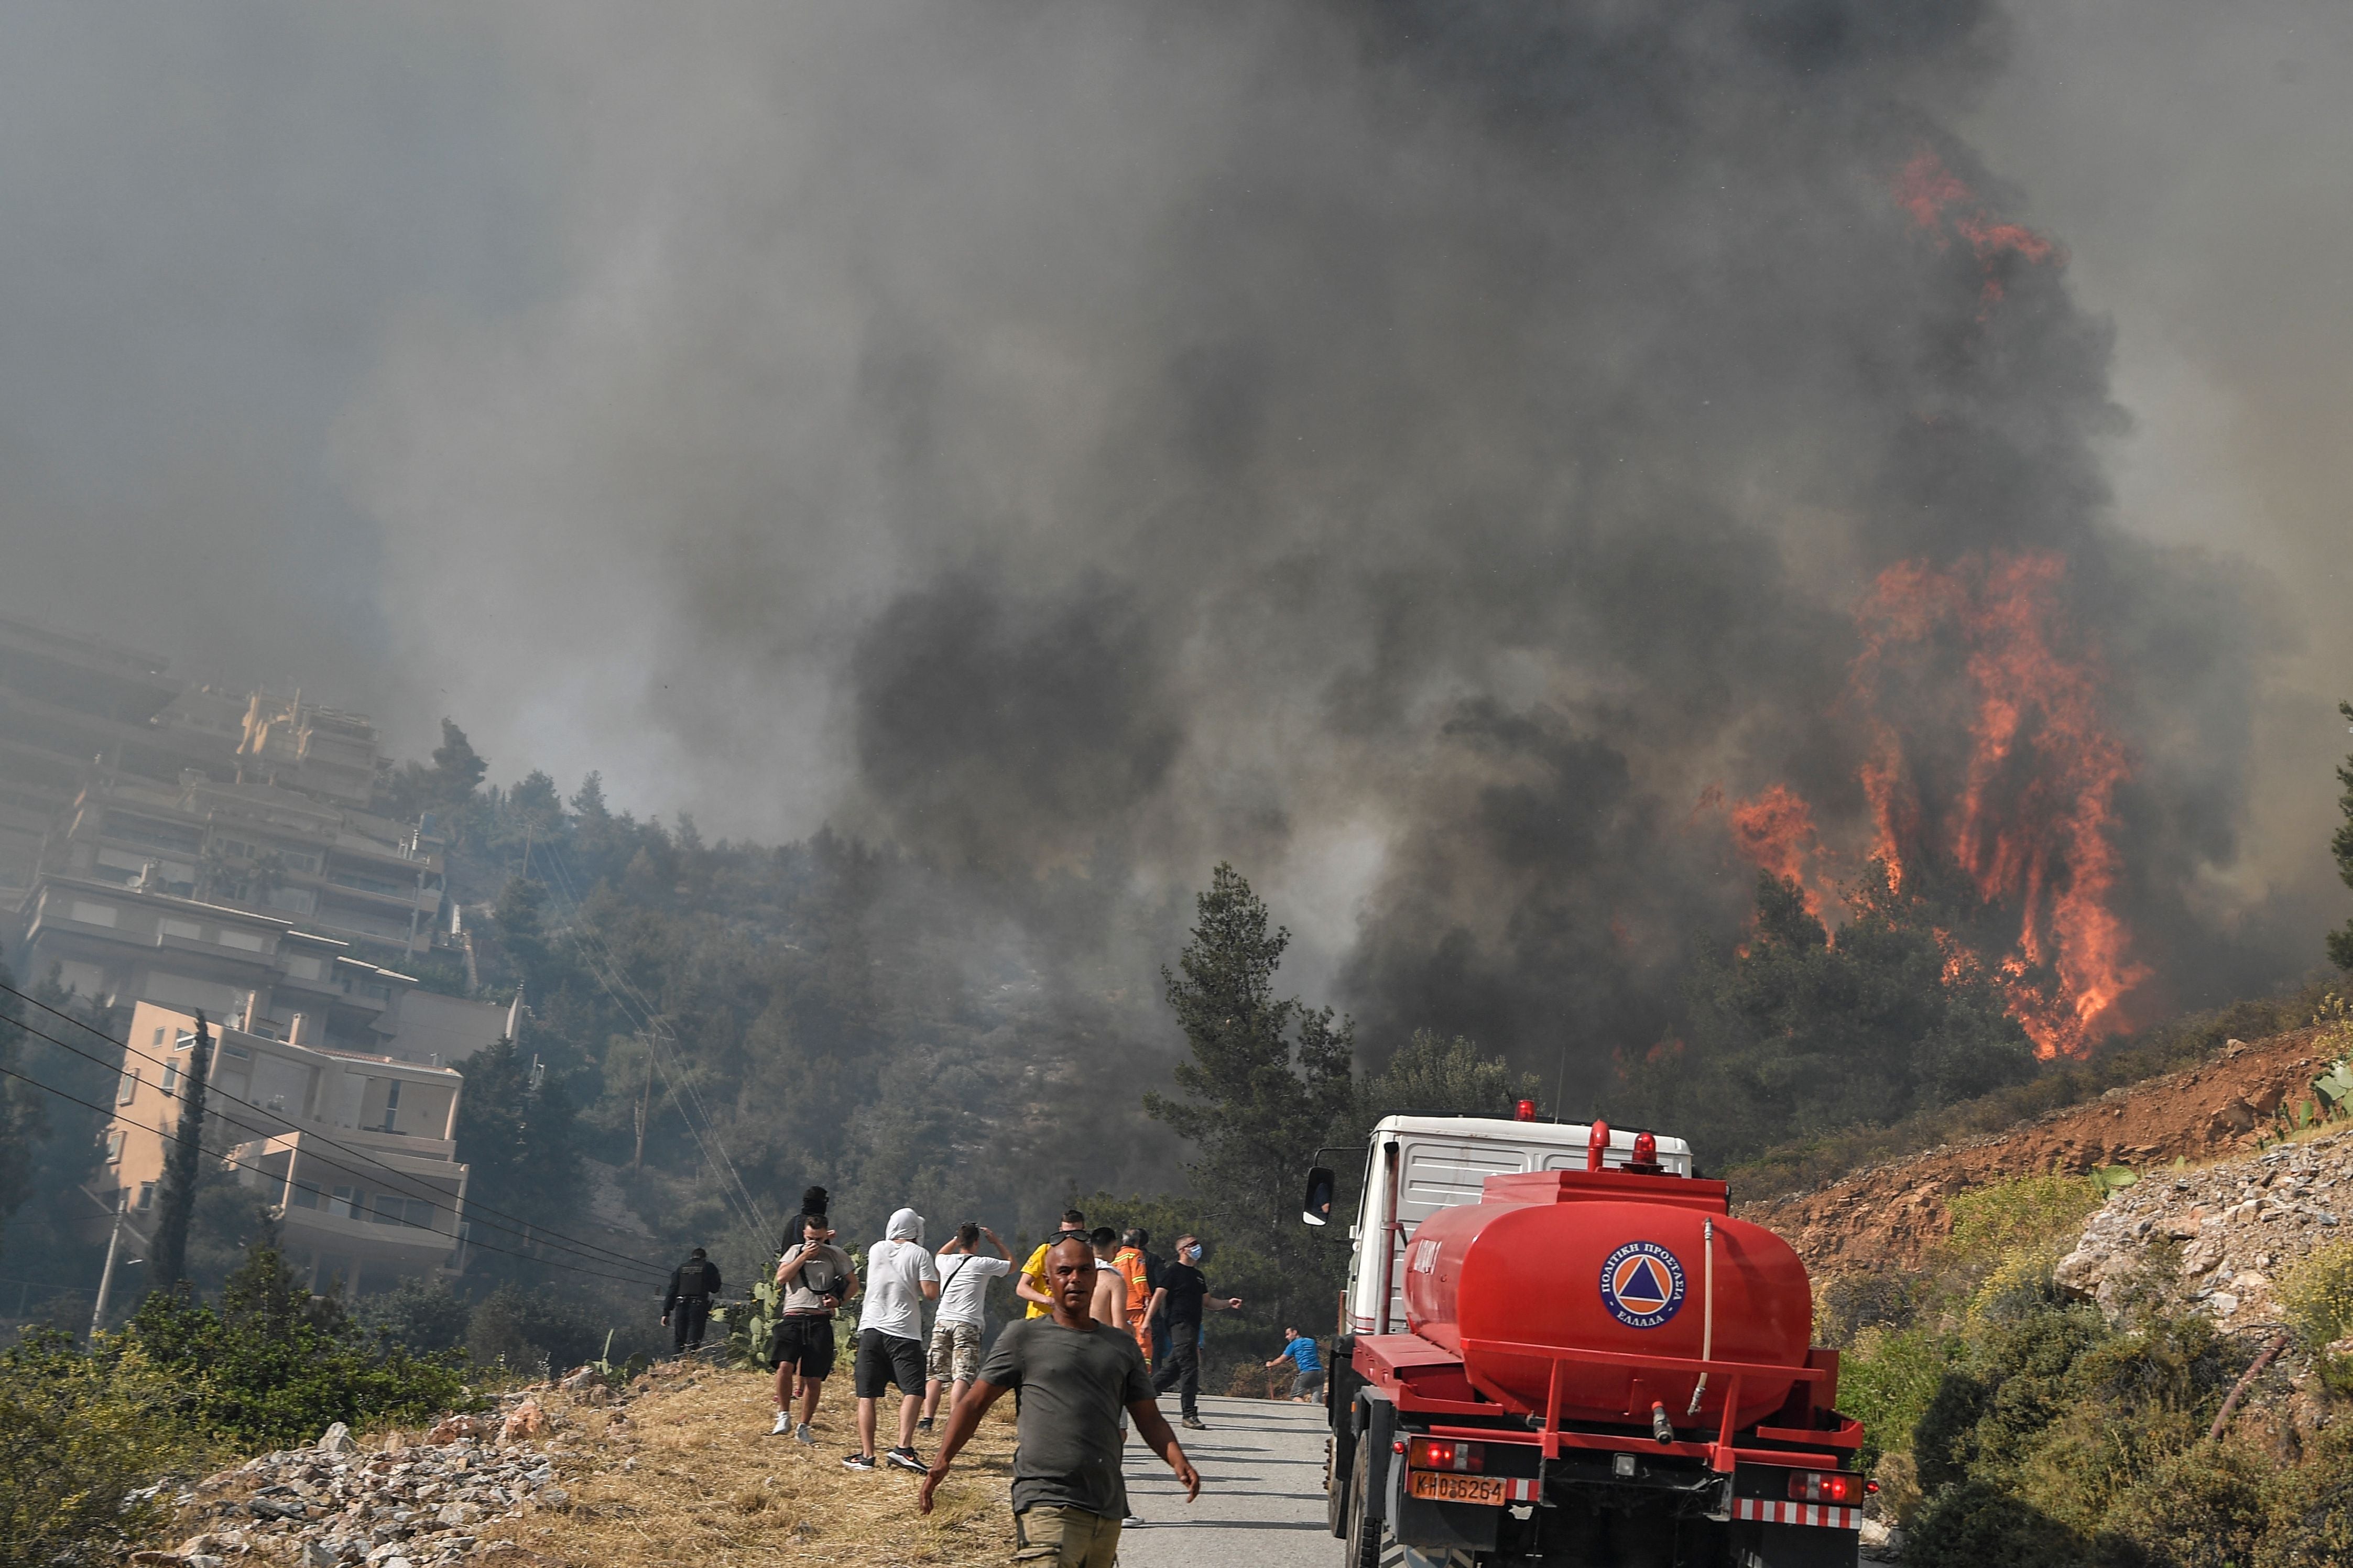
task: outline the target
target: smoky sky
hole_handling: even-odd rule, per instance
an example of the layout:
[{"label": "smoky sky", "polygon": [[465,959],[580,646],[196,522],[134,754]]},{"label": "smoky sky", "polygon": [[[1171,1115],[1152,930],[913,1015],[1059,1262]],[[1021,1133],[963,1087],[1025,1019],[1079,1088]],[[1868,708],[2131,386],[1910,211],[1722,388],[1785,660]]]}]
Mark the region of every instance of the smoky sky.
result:
[{"label": "smoky sky", "polygon": [[[1579,1078],[1668,1026],[1683,962],[1736,930],[1749,879],[1700,800],[1788,783],[1836,833],[1862,824],[1852,610],[1884,567],[2043,550],[2066,559],[2069,632],[2102,661],[2107,716],[2135,760],[2119,807],[2127,915],[2175,1005],[2302,971],[2327,910],[2328,693],[2348,650],[2331,614],[2348,307],[2325,282],[2352,212],[2325,129],[2348,57],[2319,5],[2261,8],[2232,28],[2188,5],[2127,8],[2089,0],[2029,13],[1968,0],[1134,5],[1123,0],[638,6],[177,7],[165,29],[64,13],[11,18],[0,405],[9,612],[100,618],[185,664],[306,685],[381,712],[410,750],[450,712],[506,776],[601,767],[622,801],[765,837],[835,825],[1006,879],[1085,876],[1154,911],[1232,858],[1302,933],[1300,982],[1357,1012],[1377,1054],[1412,1026],[1454,1027]],[[1967,189],[1926,220],[1899,193],[1923,166]],[[2194,104],[2215,136],[2134,136]],[[1037,916],[1048,958],[1085,948],[1087,931]],[[2011,221],[2054,248],[1981,239]]]}]

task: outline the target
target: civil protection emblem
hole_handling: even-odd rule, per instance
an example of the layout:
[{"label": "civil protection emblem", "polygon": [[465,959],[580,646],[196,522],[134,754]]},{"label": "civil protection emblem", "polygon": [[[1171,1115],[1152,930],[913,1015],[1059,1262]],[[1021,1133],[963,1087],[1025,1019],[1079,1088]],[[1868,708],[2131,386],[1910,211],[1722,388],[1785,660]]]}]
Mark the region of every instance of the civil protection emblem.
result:
[{"label": "civil protection emblem", "polygon": [[1664,1247],[1649,1240],[1625,1243],[1607,1257],[1600,1274],[1600,1295],[1616,1319],[1632,1328],[1646,1330],[1659,1327],[1675,1316],[1683,1302],[1685,1288],[1684,1273],[1677,1258]]}]

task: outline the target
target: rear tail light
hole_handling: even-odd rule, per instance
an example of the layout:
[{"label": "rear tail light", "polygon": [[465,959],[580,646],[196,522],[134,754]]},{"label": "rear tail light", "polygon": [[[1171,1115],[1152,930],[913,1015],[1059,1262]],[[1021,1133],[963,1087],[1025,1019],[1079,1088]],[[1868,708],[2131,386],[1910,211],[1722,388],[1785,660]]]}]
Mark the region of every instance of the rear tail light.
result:
[{"label": "rear tail light", "polygon": [[1409,1466],[1416,1468],[1476,1473],[1483,1471],[1483,1445],[1479,1443],[1417,1437],[1409,1440],[1408,1458]]},{"label": "rear tail light", "polygon": [[1793,1500],[1819,1503],[1851,1504],[1860,1501],[1863,1483],[1859,1476],[1838,1472],[1794,1472],[1789,1475],[1788,1494]]}]

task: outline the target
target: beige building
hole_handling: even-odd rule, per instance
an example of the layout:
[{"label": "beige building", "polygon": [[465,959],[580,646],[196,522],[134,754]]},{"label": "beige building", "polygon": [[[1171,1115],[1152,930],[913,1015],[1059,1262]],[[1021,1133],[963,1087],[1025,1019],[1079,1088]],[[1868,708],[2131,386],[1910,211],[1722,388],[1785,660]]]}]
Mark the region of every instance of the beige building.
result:
[{"label": "beige building", "polygon": [[171,788],[121,776],[103,776],[79,792],[56,822],[40,859],[40,873],[134,886],[153,868],[155,883],[166,893],[291,918],[304,929],[343,941],[364,955],[396,963],[425,952],[433,942],[445,887],[441,843],[385,818],[269,784],[218,783],[193,775]]},{"label": "beige building", "polygon": [[[287,1260],[313,1289],[355,1294],[389,1289],[404,1278],[432,1279],[459,1268],[468,1171],[455,1157],[454,1129],[463,1079],[455,1070],[332,1047],[316,1040],[312,1017],[299,1013],[282,1028],[257,1016],[213,1028],[214,1043],[206,1135],[207,1156],[233,1163],[237,1179],[280,1214]],[[106,1169],[133,1223],[153,1212],[165,1163],[166,1138],[175,1132],[195,1038],[194,1013],[142,1000],[132,1010],[125,1069],[117,1087],[115,1115],[105,1134]]]},{"label": "beige building", "polygon": [[13,904],[31,887],[42,845],[58,816],[96,773],[103,771],[169,784],[190,773],[225,781],[234,779],[248,701],[170,679],[160,658],[12,620],[0,619],[0,904]]},{"label": "beige building", "polygon": [[436,1067],[459,1062],[505,1032],[505,1007],[424,991],[415,978],[356,956],[349,943],[299,926],[291,919],[164,891],[160,867],[132,884],[64,875],[44,876],[27,905],[19,968],[30,979],[49,976],[118,1010],[146,1002],[184,1011],[202,1008],[211,1019],[250,1019],[256,1031],[290,1037],[301,1019],[305,1038],[331,1047]]}]

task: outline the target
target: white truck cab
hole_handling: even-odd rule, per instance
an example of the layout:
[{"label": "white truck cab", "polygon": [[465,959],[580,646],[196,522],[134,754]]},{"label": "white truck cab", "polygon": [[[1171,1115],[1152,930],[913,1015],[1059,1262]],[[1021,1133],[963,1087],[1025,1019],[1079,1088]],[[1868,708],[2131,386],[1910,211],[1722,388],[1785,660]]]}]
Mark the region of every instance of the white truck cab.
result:
[{"label": "white truck cab", "polygon": [[[1443,1115],[1396,1115],[1380,1120],[1369,1136],[1358,1213],[1349,1236],[1353,1244],[1345,1307],[1349,1333],[1402,1332],[1406,1322],[1403,1292],[1407,1242],[1419,1222],[1442,1208],[1481,1201],[1484,1179],[1494,1174],[1587,1168],[1592,1128],[1590,1123]],[[1666,1174],[1693,1175],[1692,1150],[1685,1140],[1655,1134],[1655,1161]],[[1606,1168],[1619,1169],[1633,1159],[1637,1131],[1631,1129],[1609,1129],[1604,1160]]]}]

